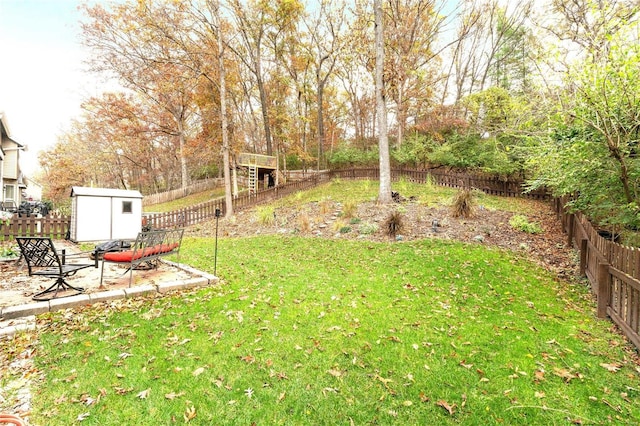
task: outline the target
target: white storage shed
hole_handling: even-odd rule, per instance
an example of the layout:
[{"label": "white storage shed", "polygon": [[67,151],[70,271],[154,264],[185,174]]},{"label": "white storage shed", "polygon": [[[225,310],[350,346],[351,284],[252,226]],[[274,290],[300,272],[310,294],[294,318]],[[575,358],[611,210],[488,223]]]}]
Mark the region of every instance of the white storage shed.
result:
[{"label": "white storage shed", "polygon": [[133,240],[141,230],[142,224],[142,196],[139,191],[103,188],[77,187],[71,187],[72,206],[70,230],[70,239],[75,242],[84,242],[103,241],[120,239],[127,240]]}]

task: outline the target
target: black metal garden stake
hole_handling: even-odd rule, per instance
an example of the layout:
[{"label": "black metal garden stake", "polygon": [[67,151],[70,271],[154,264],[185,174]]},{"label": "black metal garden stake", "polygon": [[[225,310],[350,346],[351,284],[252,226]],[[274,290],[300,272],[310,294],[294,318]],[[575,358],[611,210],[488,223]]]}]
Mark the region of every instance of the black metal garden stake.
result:
[{"label": "black metal garden stake", "polygon": [[221,212],[220,208],[216,208],[215,211],[216,223],[215,240],[214,261],[214,276],[218,277],[217,276],[217,258],[218,238],[218,221],[221,214]]}]

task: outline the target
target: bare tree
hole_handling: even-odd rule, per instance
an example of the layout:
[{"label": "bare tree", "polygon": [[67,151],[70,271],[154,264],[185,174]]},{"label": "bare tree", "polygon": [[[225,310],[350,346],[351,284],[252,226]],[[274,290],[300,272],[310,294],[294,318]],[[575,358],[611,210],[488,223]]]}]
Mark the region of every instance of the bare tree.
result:
[{"label": "bare tree", "polygon": [[379,144],[379,158],[380,180],[378,202],[384,204],[392,202],[391,187],[390,156],[387,129],[386,97],[383,77],[385,53],[384,48],[384,24],[383,17],[382,0],[374,0],[375,29],[375,52],[376,56],[375,67],[376,105],[378,120]]},{"label": "bare tree", "polygon": [[324,94],[327,83],[335,68],[344,41],[341,32],[345,19],[345,6],[342,0],[321,0],[316,15],[306,22],[307,29],[310,35],[315,56],[314,67],[315,65],[316,87],[317,121],[318,165],[320,166],[324,158],[325,132],[324,117]]},{"label": "bare tree", "polygon": [[224,62],[224,45],[222,25],[220,14],[220,0],[216,0],[212,6],[214,19],[217,23],[218,59],[219,73],[220,113],[222,142],[222,151],[224,174],[225,196],[225,217],[229,218],[234,215],[233,207],[230,168],[230,150],[228,133],[228,129],[226,94],[226,70]]}]

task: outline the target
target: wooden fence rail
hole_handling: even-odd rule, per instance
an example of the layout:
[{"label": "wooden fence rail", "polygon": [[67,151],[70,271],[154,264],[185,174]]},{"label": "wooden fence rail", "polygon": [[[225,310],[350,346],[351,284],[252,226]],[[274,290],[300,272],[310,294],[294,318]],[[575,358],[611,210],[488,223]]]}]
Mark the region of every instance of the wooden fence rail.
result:
[{"label": "wooden fence rail", "polygon": [[566,201],[557,199],[555,203],[556,212],[568,237],[569,243],[580,252],[580,273],[588,278],[592,292],[597,299],[597,315],[601,318],[609,317],[635,346],[640,350],[640,250],[635,247],[624,246],[600,235],[598,231],[582,213],[569,213],[565,207]]}]

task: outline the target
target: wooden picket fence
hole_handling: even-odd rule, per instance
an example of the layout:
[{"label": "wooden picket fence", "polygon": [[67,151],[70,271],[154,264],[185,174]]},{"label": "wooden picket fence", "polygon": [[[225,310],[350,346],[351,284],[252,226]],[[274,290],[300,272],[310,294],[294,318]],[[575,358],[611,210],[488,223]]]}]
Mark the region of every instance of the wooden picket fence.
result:
[{"label": "wooden picket fence", "polygon": [[63,239],[68,238],[70,219],[68,216],[57,216],[51,214],[45,217],[19,217],[16,213],[13,218],[7,223],[0,220],[0,240],[11,240],[18,236],[45,236],[54,239]]}]

